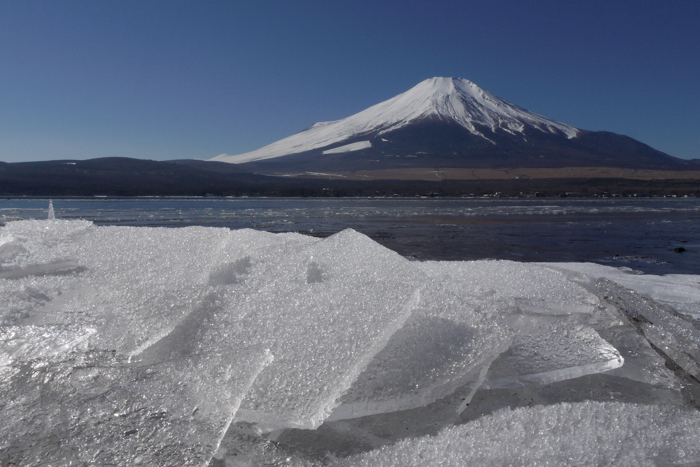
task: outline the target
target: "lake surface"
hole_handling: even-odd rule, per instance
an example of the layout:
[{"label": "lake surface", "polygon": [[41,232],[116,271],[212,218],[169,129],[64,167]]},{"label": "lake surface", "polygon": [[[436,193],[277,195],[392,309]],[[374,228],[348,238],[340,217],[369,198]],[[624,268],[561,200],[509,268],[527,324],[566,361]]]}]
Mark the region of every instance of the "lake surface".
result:
[{"label": "lake surface", "polygon": [[[123,199],[92,198],[88,199],[55,199],[53,203],[57,219],[88,219],[99,225],[179,227],[196,225],[236,229],[251,228],[275,232],[298,232],[323,237],[350,227],[407,257],[422,260],[455,260],[504,259],[517,261],[570,262],[590,261],[655,274],[700,274],[700,200],[693,198],[632,199],[628,198],[595,199],[317,199],[223,198],[138,198]],[[0,223],[20,219],[43,219],[47,216],[48,199],[1,199],[0,204]]]}]

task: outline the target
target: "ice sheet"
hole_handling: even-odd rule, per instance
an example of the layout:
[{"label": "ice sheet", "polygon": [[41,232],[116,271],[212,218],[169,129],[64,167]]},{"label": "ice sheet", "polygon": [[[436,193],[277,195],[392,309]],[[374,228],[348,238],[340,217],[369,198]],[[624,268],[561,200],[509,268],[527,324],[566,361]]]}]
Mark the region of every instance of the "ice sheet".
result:
[{"label": "ice sheet", "polygon": [[[483,380],[489,365],[507,346],[510,341],[510,335],[498,322],[486,317],[475,307],[456,296],[437,281],[429,280],[425,284],[421,300],[413,315],[378,354],[340,401],[329,420],[337,420],[410,409],[427,405],[454,392],[458,387],[471,385],[477,388]],[[470,397],[468,393],[461,403],[468,404]]]},{"label": "ice sheet", "polygon": [[[204,465],[210,460],[250,385],[272,358],[268,348],[245,346],[229,338],[228,331],[240,316],[223,308],[224,294],[208,284],[208,269],[219,261],[218,247],[243,250],[288,241],[295,237],[241,231],[232,233],[226,229],[163,229],[97,228],[82,221],[15,222],[2,230],[3,246],[19,244],[2,258],[0,286],[10,299],[1,310],[5,326],[0,334],[0,362],[3,391],[2,420],[11,420],[2,431],[2,454],[7,459],[29,465],[50,462],[95,462],[103,464]],[[64,433],[71,441],[61,440]]]},{"label": "ice sheet", "polygon": [[700,309],[700,284],[696,283],[698,276],[661,276],[636,274],[632,271],[625,270],[589,263],[576,264],[570,263],[561,264],[557,263],[547,267],[568,272],[572,280],[576,280],[594,290],[598,290],[604,301],[618,309],[633,323],[652,344],[686,371],[696,378],[700,377],[700,328],[697,317]]},{"label": "ice sheet", "polygon": [[188,318],[187,326],[171,335],[178,340],[175,345],[166,338],[143,354],[141,359],[130,361],[118,352],[90,349],[86,339],[96,331],[88,328],[62,329],[55,326],[17,326],[4,329],[0,336],[0,386],[3,396],[0,406],[0,417],[4,422],[0,430],[0,456],[5,462],[26,465],[93,463],[104,465],[205,465],[213,455],[230,424],[243,396],[261,370],[271,359],[269,352],[262,348],[235,349],[235,343],[227,340],[225,328],[218,326],[216,308],[202,306]]},{"label": "ice sheet", "polygon": [[33,324],[67,324],[80,319],[82,323],[99,330],[92,340],[95,346],[130,354],[136,354],[166,335],[210,294],[210,272],[229,254],[305,239],[300,236],[277,236],[263,232],[194,227],[180,229],[119,227],[99,228],[85,222],[57,221],[12,222],[2,230],[23,246],[24,253],[0,265],[6,274],[13,274],[16,280],[4,281],[0,286],[16,303],[11,303],[3,317]]},{"label": "ice sheet", "polygon": [[[322,240],[300,235],[195,227],[173,229],[100,227],[81,221],[12,221],[0,230],[0,445],[0,463],[88,463],[201,465],[211,458],[232,421],[238,422],[218,458],[232,460],[237,440],[250,445],[249,459],[271,459],[269,445],[259,433],[274,430],[280,459],[328,463],[325,452],[358,452],[477,418],[476,422],[444,431],[435,442],[472,431],[479,421],[500,420],[515,452],[534,457],[534,441],[522,428],[543,425],[554,440],[567,429],[604,430],[615,420],[605,418],[606,407],[644,439],[652,435],[635,425],[643,416],[656,417],[659,429],[675,431],[674,416],[683,427],[698,428],[685,412],[668,408],[584,403],[480,416],[510,402],[492,399],[513,391],[514,405],[612,399],[659,404],[694,404],[700,393],[681,370],[700,376],[700,337],[694,312],[700,302],[696,276],[642,276],[596,265],[532,264],[498,261],[412,263],[351,229]],[[694,449],[651,443],[643,450],[644,460],[696,462]],[[478,445],[453,444],[466,459],[485,453]],[[404,453],[351,459],[347,462],[400,461]],[[589,449],[604,463],[610,450],[603,441]],[[433,441],[420,438],[405,443],[409,450]],[[578,447],[565,447],[578,457]]]},{"label": "ice sheet", "polygon": [[362,455],[336,461],[333,465],[344,466],[421,466],[430,465],[453,466],[476,465],[617,465],[621,466],[694,465],[700,463],[700,415],[696,410],[614,403],[585,402],[512,410],[506,409],[468,424],[443,430],[438,436],[407,440]]},{"label": "ice sheet", "polygon": [[241,419],[258,423],[263,430],[283,426],[318,426],[369,360],[409,316],[418,299],[425,276],[407,260],[351,230],[321,241],[295,234],[275,235],[263,232],[192,227],[180,229],[112,227],[102,229],[83,222],[77,226],[65,221],[12,223],[3,238],[21,238],[26,249],[10,259],[13,277],[6,277],[11,296],[23,297],[21,289],[31,281],[36,290],[4,315],[18,323],[40,325],[61,325],[79,320],[97,331],[90,339],[93,346],[140,358],[143,353],[185,325],[202,306],[216,306],[219,314],[228,316],[228,337],[240,347],[262,346],[271,350],[277,361],[260,376],[261,380],[253,386],[239,415]]},{"label": "ice sheet", "polygon": [[407,260],[354,231],[348,230],[300,249],[267,251],[251,256],[251,270],[243,282],[233,285],[238,292],[228,306],[244,311],[236,339],[249,345],[268,345],[277,359],[262,373],[241,406],[236,420],[257,423],[263,430],[289,427],[314,428],[321,424],[336,404],[336,399],[344,393],[367,364],[409,317],[418,303],[424,275]]},{"label": "ice sheet", "polygon": [[[347,231],[321,241],[298,235],[275,235],[261,232],[193,227],[181,229],[98,228],[86,223],[59,221],[14,222],[3,231],[6,244],[20,239],[24,249],[11,257],[3,267],[25,281],[9,286],[17,289],[40,279],[37,290],[5,315],[28,325],[61,325],[79,320],[97,331],[90,339],[94,347],[137,357],[178,329],[203,304],[211,302],[231,318],[227,336],[240,347],[263,346],[279,358],[252,388],[239,417],[256,422],[263,428],[282,426],[318,426],[330,411],[336,398],[344,392],[369,360],[409,316],[419,296],[424,275],[403,258],[355,232]],[[57,270],[56,264],[73,268],[56,277],[46,273]],[[20,290],[7,290],[14,296],[21,296]],[[35,296],[43,296],[37,308]]]},{"label": "ice sheet", "polygon": [[420,265],[432,278],[444,280],[454,293],[468,299],[484,313],[511,329],[512,339],[502,355],[495,360],[484,384],[485,389],[514,386],[526,381],[544,384],[611,370],[623,366],[624,358],[589,325],[590,317],[599,314],[600,298],[565,274],[542,265],[517,263],[510,261],[471,261],[467,262],[427,262]]},{"label": "ice sheet", "polygon": [[270,357],[263,351],[252,349],[227,354],[227,360],[211,362],[209,357],[191,355],[173,361],[147,365],[134,365],[110,352],[93,352],[65,355],[59,359],[15,359],[9,366],[13,371],[0,373],[0,385],[3,395],[0,413],[3,423],[0,429],[0,458],[4,463],[20,465],[76,464],[123,465],[204,465],[211,459],[226,431],[243,395]]},{"label": "ice sheet", "polygon": [[690,315],[693,319],[700,319],[700,275],[668,275],[664,276],[639,274],[625,268],[621,269],[592,263],[555,263],[547,266],[556,269],[572,271],[584,274],[588,276],[610,280],[626,288],[650,297],[655,301],[673,307],[676,311]]},{"label": "ice sheet", "polygon": [[695,321],[674,313],[673,309],[659,304],[648,298],[607,281],[598,286],[603,290],[608,301],[628,317],[649,341],[664,355],[672,359],[674,363],[696,378],[700,378],[700,329]]},{"label": "ice sheet", "polygon": [[491,308],[498,313],[507,302],[522,309],[553,315],[568,315],[578,313],[588,313],[599,304],[599,299],[571,279],[564,273],[542,265],[509,261],[481,260],[483,261],[464,261],[446,262],[426,261],[418,265],[428,275],[442,281],[457,295],[476,304],[481,304],[485,311]]},{"label": "ice sheet", "polygon": [[569,322],[559,317],[523,316],[514,316],[510,324],[520,332],[515,333],[512,345],[493,364],[482,387],[488,389],[512,387],[527,382],[535,382],[541,384],[547,384],[610,370],[621,367],[625,361],[618,350],[606,341],[592,328],[584,325]]}]

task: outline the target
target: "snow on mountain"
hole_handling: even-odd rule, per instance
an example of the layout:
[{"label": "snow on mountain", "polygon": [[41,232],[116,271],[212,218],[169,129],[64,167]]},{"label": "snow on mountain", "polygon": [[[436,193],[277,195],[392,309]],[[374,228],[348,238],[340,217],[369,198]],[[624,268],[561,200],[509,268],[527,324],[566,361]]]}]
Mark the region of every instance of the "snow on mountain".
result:
[{"label": "snow on mountain", "polygon": [[323,151],[323,154],[334,154],[355,151],[372,147],[371,141],[361,141],[359,142],[352,143],[331,149]]},{"label": "snow on mountain", "polygon": [[[274,158],[322,148],[365,135],[380,135],[418,121],[435,118],[458,123],[473,134],[491,141],[482,131],[485,126],[493,131],[501,130],[514,135],[523,132],[528,127],[555,134],[562,133],[569,139],[576,137],[579,129],[544,117],[505,101],[482,89],[471,81],[461,78],[435,77],[424,81],[402,94],[341,120],[317,123],[308,129],[254,151],[238,155],[223,154],[210,160],[234,163],[242,163]],[[348,143],[347,151],[360,149]]]}]

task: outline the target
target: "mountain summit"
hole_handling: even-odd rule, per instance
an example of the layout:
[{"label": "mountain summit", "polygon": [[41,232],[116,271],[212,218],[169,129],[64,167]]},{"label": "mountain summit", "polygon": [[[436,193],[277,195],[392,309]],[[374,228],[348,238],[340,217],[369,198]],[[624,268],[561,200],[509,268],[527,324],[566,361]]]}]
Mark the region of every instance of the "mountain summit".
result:
[{"label": "mountain summit", "polygon": [[347,171],[426,167],[546,167],[589,166],[645,168],[680,168],[685,162],[662,153],[628,137],[606,132],[590,132],[541,116],[497,97],[467,79],[436,77],[421,82],[402,94],[341,120],[318,123],[305,130],[252,152],[236,155],[221,154],[211,160],[245,165],[253,170],[266,173],[295,172],[313,170]]}]

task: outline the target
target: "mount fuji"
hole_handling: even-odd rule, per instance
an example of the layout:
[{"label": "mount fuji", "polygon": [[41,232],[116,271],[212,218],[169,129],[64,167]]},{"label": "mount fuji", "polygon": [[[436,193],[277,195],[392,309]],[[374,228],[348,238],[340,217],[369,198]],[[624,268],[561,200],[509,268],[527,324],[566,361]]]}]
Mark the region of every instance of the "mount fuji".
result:
[{"label": "mount fuji", "polygon": [[223,154],[210,160],[243,165],[246,170],[275,175],[309,172],[349,172],[425,168],[550,168],[575,167],[612,167],[642,169],[683,170],[696,166],[690,162],[667,155],[631,138],[609,132],[587,131],[544,117],[501,99],[466,79],[437,77],[423,81],[404,93],[342,120],[318,123],[305,130],[252,152],[236,155]]}]

